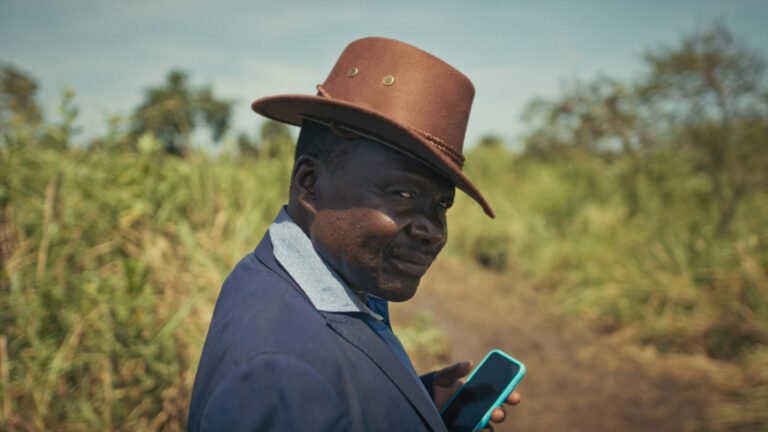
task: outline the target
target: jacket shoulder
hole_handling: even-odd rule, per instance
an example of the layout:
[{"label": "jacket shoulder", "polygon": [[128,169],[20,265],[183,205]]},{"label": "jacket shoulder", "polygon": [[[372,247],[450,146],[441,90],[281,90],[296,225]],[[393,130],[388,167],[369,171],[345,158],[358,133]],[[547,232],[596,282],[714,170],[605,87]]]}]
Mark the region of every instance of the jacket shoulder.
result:
[{"label": "jacket shoulder", "polygon": [[236,338],[241,346],[243,342],[257,343],[263,348],[268,350],[276,348],[268,344],[280,343],[280,335],[293,332],[306,332],[307,328],[313,328],[319,325],[325,327],[323,317],[312,305],[300,289],[287,274],[281,274],[258,259],[254,254],[250,254],[238,263],[223,285],[216,304],[209,332],[220,338]]}]

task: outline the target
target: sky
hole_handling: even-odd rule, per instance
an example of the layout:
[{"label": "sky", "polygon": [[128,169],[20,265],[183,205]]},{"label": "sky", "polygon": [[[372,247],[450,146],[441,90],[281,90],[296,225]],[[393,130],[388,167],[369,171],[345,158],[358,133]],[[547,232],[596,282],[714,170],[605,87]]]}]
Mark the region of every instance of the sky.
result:
[{"label": "sky", "polygon": [[555,97],[567,84],[591,79],[601,74],[630,80],[643,74],[642,54],[650,49],[677,43],[683,36],[718,22],[723,23],[745,44],[768,59],[768,1],[749,0],[539,1],[400,1],[276,1],[130,0],[0,0],[0,62],[9,63],[32,75],[41,85],[39,101],[53,117],[63,88],[75,89],[84,139],[104,132],[106,114],[128,114],[140,103],[146,88],[162,83],[168,71],[178,67],[188,72],[193,85],[211,85],[218,96],[234,100],[233,130],[256,134],[261,119],[250,110],[250,102],[260,97],[279,94],[314,94],[345,46],[353,40],[368,36],[382,36],[402,40],[436,55],[466,74],[475,84],[476,94],[467,134],[467,144],[492,133],[513,143],[527,128],[520,116],[528,102],[537,97]]}]

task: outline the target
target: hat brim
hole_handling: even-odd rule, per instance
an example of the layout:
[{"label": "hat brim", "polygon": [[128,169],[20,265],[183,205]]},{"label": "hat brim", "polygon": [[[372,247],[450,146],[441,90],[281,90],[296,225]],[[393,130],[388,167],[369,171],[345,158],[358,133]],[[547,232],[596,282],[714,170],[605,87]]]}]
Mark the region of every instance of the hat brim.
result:
[{"label": "hat brim", "polygon": [[252,103],[252,109],[257,113],[273,120],[290,124],[300,127],[306,118],[338,122],[340,126],[355,132],[361,132],[366,136],[415,156],[428,164],[451,181],[457,187],[478,203],[489,217],[494,218],[495,213],[478,189],[463,173],[450,158],[435,148],[431,142],[406,126],[378,112],[360,105],[320,96],[302,95],[277,95],[258,99]]}]

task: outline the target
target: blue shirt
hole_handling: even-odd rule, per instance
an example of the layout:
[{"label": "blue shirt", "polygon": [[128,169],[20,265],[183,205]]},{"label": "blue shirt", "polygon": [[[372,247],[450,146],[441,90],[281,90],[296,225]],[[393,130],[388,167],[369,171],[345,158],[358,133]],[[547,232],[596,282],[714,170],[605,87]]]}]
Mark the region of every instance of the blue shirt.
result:
[{"label": "blue shirt", "polygon": [[283,208],[269,228],[275,258],[302,289],[316,309],[324,312],[362,314],[362,317],[372,330],[389,346],[413,377],[419,382],[418,376],[404,348],[392,331],[389,321],[388,304],[386,300],[369,295],[368,304],[364,304],[351,290],[343,280],[317,253],[308,237]]}]

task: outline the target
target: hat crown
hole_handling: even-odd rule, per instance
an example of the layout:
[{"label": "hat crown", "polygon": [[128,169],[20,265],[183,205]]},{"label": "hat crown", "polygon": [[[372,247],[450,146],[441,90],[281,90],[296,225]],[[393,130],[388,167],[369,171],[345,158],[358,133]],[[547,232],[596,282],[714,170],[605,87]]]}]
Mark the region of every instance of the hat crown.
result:
[{"label": "hat crown", "polygon": [[433,55],[403,42],[385,38],[372,37],[354,41],[346,47],[323,84],[319,88],[319,95],[349,102],[371,109],[436,140],[437,144],[448,147],[444,151],[454,155],[453,160],[461,167],[463,159],[461,155],[471,107],[475,91],[471,81],[459,71]]}]

